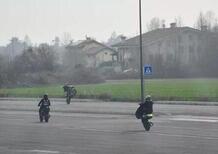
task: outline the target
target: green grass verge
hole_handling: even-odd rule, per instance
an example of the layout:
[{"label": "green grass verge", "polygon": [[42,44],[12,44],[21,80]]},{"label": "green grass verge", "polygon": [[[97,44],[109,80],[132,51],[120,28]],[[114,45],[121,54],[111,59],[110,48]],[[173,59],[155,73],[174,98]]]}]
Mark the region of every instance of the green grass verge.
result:
[{"label": "green grass verge", "polygon": [[[145,80],[145,94],[151,94],[155,100],[171,100],[194,101],[218,101],[218,79],[163,79],[158,80]],[[114,101],[138,101],[140,98],[140,80],[123,80],[121,81],[109,81],[106,83],[101,84],[81,85],[75,86],[78,92],[77,97],[80,98],[95,98]],[[48,93],[50,97],[64,97],[64,93],[61,85],[56,86],[50,86],[27,88],[0,89],[0,96],[13,97],[41,97],[44,93]]]}]

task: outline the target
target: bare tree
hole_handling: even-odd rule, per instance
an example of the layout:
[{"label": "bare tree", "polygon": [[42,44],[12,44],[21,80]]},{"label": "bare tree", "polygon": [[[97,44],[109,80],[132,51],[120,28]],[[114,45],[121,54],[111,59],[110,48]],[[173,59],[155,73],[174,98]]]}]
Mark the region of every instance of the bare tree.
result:
[{"label": "bare tree", "polygon": [[31,40],[28,35],[25,35],[24,40],[24,44],[28,47],[32,46]]},{"label": "bare tree", "polygon": [[217,24],[217,18],[215,17],[215,13],[211,11],[207,11],[206,13],[200,12],[198,16],[197,20],[195,24],[195,27],[200,30],[201,30],[203,26],[206,26],[207,28],[207,30],[212,31],[215,26],[216,28]]},{"label": "bare tree", "polygon": [[161,27],[161,21],[158,17],[154,17],[154,19],[153,17],[147,25],[147,30],[150,31],[155,30]]},{"label": "bare tree", "polygon": [[182,27],[183,25],[183,21],[181,17],[182,16],[179,16],[175,18],[175,22],[178,27]]},{"label": "bare tree", "polygon": [[216,18],[215,21],[214,25],[212,29],[213,32],[218,32],[218,18]]},{"label": "bare tree", "polygon": [[63,45],[66,46],[70,44],[72,40],[71,34],[68,32],[64,32],[62,40]]},{"label": "bare tree", "polygon": [[204,16],[203,12],[200,12],[197,18],[197,20],[195,24],[195,27],[200,30],[201,30],[202,26],[205,26],[206,24],[206,20]]}]

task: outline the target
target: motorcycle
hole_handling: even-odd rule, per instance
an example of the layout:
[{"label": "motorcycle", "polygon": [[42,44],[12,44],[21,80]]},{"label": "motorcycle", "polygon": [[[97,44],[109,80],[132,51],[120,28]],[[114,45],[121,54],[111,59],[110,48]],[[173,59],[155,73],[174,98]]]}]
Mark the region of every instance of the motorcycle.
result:
[{"label": "motorcycle", "polygon": [[143,113],[142,106],[139,106],[136,111],[135,114],[135,115],[137,119],[141,119],[141,121],[146,131],[149,131],[150,129],[153,125],[153,123],[148,120],[150,119],[154,116],[151,114],[147,114]]},{"label": "motorcycle", "polygon": [[49,107],[45,107],[41,109],[40,108],[39,115],[40,122],[43,122],[43,120],[46,122],[48,122],[50,117],[49,111],[50,111]]},{"label": "motorcycle", "polygon": [[66,100],[67,104],[70,104],[71,100],[71,98],[75,97],[77,93],[76,89],[74,89],[76,88],[70,85],[65,86],[63,87],[64,89],[65,94],[66,92]]},{"label": "motorcycle", "polygon": [[142,123],[146,131],[149,131],[152,126],[153,126],[153,122],[152,122],[148,120],[152,118],[152,114],[143,114],[141,118]]}]

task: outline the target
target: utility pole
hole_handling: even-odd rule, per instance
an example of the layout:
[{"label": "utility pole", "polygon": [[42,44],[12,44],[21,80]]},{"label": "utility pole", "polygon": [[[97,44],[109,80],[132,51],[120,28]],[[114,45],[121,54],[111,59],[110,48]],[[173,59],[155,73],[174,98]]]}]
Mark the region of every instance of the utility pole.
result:
[{"label": "utility pole", "polygon": [[144,101],[144,83],[143,68],[143,61],[142,46],[142,13],[141,8],[142,10],[141,5],[141,0],[139,0],[139,22],[140,36],[140,69],[141,83],[141,103],[145,102]]}]

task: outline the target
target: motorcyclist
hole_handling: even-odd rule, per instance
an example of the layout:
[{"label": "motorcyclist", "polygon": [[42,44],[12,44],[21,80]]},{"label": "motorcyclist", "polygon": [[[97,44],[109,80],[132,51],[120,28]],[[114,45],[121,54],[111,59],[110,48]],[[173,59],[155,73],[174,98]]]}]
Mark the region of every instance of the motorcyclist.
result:
[{"label": "motorcyclist", "polygon": [[70,104],[71,97],[72,99],[76,94],[77,92],[74,86],[70,85],[67,85],[67,84],[63,86],[64,91],[65,93],[67,104]]},{"label": "motorcyclist", "polygon": [[137,118],[142,120],[142,123],[146,122],[150,119],[152,118],[153,114],[153,102],[150,95],[147,95],[145,98],[145,99],[144,103],[138,104],[140,105],[137,110],[135,114]]},{"label": "motorcyclist", "polygon": [[151,114],[152,116],[153,112],[153,102],[150,95],[147,95],[145,98],[145,99],[144,103],[141,103],[140,106],[142,106],[142,110],[143,114]]},{"label": "motorcyclist", "polygon": [[39,108],[40,106],[39,111],[39,116],[40,114],[43,109],[47,109],[49,114],[50,109],[51,108],[49,108],[51,104],[50,105],[50,100],[48,98],[48,94],[44,94],[43,98],[41,100],[38,104]]}]

